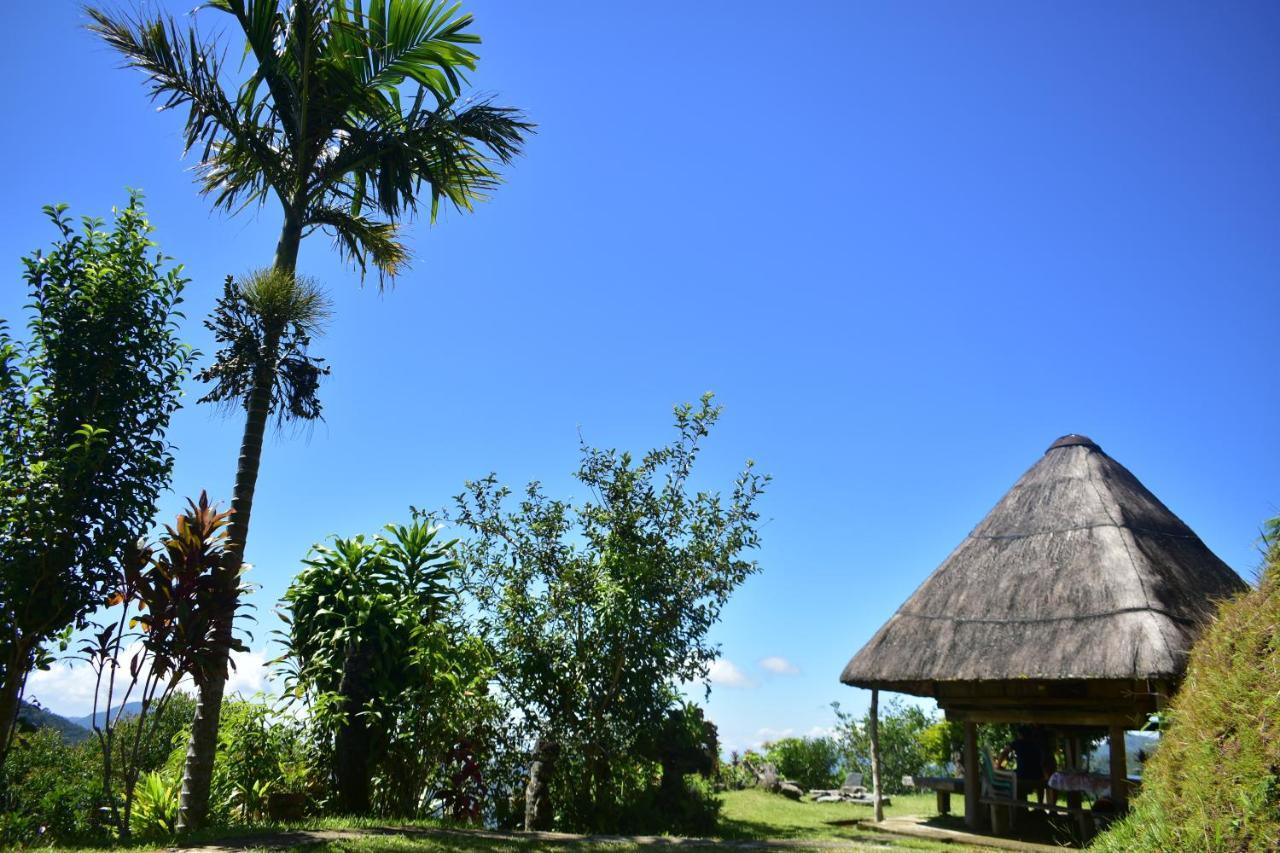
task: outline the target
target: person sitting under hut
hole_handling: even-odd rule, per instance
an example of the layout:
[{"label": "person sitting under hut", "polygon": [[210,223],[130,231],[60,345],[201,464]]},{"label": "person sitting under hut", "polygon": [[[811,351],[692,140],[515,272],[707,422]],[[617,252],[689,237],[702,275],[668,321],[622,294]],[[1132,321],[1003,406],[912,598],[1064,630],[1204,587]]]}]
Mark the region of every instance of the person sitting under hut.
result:
[{"label": "person sitting under hut", "polygon": [[1035,727],[1023,725],[1018,727],[1016,737],[1004,748],[996,759],[996,766],[1008,770],[1010,758],[1014,759],[1017,784],[1017,799],[1025,799],[1028,794],[1034,792],[1038,803],[1043,804],[1047,780],[1055,768],[1056,763],[1052,750],[1044,733]]}]

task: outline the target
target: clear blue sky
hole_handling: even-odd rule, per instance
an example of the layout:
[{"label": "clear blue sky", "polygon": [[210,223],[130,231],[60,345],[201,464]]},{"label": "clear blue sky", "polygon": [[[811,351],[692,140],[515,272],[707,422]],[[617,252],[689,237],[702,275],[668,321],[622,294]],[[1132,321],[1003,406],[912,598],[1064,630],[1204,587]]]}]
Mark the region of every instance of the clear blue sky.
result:
[{"label": "clear blue sky", "polygon": [[[534,477],[570,497],[579,428],[590,443],[640,449],[667,439],[670,405],[715,389],[727,412],[707,451],[704,484],[725,484],[748,455],[776,479],[767,497],[761,568],[729,605],[714,636],[750,686],[716,685],[709,708],[730,747],[755,743],[762,730],[805,732],[831,723],[830,700],[860,709],[866,697],[837,683],[841,666],[1059,434],[1086,432],[1148,485],[1238,571],[1252,578],[1258,524],[1280,510],[1277,318],[1280,314],[1280,7],[1272,3],[710,3],[665,5],[468,0],[485,41],[475,87],[525,109],[541,129],[494,198],[474,215],[412,228],[415,268],[384,296],[338,264],[324,236],[306,242],[300,267],[332,289],[338,316],[316,348],[335,368],[323,391],[327,420],[310,435],[268,441],[248,553],[259,585],[255,649],[276,624],[270,610],[311,542],[407,518],[407,505],[441,506],[469,479],[493,470],[516,485]],[[140,82],[82,30],[78,3],[55,0],[9,8],[10,45],[1,58],[7,212],[0,254],[10,273],[0,313],[16,320],[24,296],[18,257],[54,237],[38,207],[65,200],[79,213],[105,215],[130,186],[145,188],[161,245],[191,274],[186,335],[208,353],[213,349],[201,326],[224,277],[270,261],[278,220],[274,209],[233,219],[210,213],[180,159],[179,116],[154,112]],[[241,423],[192,404],[175,421],[177,495],[229,493]],[[36,694],[57,710],[84,712],[64,679]],[[758,661],[782,656],[800,673],[772,675]],[[181,14],[194,0],[165,3]]]}]

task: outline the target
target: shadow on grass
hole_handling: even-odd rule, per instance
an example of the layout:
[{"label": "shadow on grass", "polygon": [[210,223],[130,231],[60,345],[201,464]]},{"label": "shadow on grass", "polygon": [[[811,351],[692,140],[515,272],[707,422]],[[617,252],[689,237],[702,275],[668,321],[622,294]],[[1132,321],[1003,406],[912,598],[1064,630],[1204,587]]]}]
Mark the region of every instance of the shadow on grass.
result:
[{"label": "shadow on grass", "polygon": [[1041,812],[1019,813],[1015,827],[1004,835],[996,836],[989,828],[976,830],[968,826],[962,816],[950,815],[936,815],[923,821],[925,826],[962,832],[982,836],[1002,838],[1068,848],[1080,848],[1088,845],[1081,844],[1081,833],[1074,818],[1052,815]]}]

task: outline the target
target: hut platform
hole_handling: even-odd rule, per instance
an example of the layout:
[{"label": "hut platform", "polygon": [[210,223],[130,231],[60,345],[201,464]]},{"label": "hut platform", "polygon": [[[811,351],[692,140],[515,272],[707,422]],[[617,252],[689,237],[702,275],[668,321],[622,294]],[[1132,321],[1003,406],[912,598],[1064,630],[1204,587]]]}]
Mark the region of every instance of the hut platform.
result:
[{"label": "hut platform", "polygon": [[917,816],[902,816],[886,819],[878,823],[870,819],[859,822],[860,827],[866,830],[972,847],[1048,853],[1061,853],[1063,847],[1020,840],[1015,838],[970,832],[938,826],[930,823],[931,819]]}]

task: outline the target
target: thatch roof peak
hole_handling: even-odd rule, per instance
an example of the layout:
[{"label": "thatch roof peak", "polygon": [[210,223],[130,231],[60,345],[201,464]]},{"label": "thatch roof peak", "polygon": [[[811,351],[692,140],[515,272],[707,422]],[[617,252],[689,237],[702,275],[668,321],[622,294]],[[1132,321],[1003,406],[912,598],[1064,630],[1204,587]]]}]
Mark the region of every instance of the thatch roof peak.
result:
[{"label": "thatch roof peak", "polygon": [[1101,451],[1101,447],[1088,437],[1083,435],[1071,433],[1063,436],[1054,441],[1045,452],[1047,453],[1053,450],[1065,447],[1080,446],[1090,448],[1094,450]]},{"label": "thatch roof peak", "polygon": [[1069,435],[1058,439],[845,667],[842,682],[919,692],[918,686],[932,682],[1034,679],[1058,680],[1176,678],[1183,672],[1186,654],[1203,621],[1211,615],[1217,600],[1245,587],[1239,577],[1133,475],[1085,436]]}]

